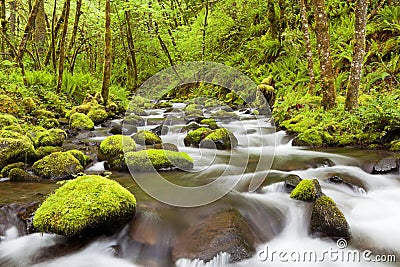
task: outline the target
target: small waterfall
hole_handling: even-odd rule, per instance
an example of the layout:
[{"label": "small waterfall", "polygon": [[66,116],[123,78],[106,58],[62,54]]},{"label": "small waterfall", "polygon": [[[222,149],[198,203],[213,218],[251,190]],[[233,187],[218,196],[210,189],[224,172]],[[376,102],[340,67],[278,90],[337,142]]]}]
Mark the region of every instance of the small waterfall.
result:
[{"label": "small waterfall", "polygon": [[203,260],[196,259],[192,260],[188,259],[180,259],[175,263],[176,267],[221,267],[226,266],[229,264],[230,260],[230,254],[223,252],[222,252],[217,255],[210,261],[205,263]]}]

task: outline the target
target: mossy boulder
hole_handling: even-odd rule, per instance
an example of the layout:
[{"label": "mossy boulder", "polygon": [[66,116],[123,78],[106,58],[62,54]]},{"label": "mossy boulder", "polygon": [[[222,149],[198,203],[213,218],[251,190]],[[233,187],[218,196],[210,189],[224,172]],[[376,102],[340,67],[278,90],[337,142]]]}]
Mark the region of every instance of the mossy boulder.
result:
[{"label": "mossy boulder", "polygon": [[176,152],[174,151],[151,149],[134,152],[129,152],[124,155],[120,155],[119,157],[115,158],[109,162],[109,166],[111,170],[124,171],[128,170],[128,168],[132,171],[136,171],[143,172],[157,170],[178,168],[187,170],[193,168],[193,159],[187,154],[183,152]]},{"label": "mossy boulder", "polygon": [[188,133],[184,139],[184,142],[185,146],[191,146],[198,147],[202,139],[204,139],[208,134],[212,132],[212,130],[204,127],[201,127],[197,129],[189,132]]},{"label": "mossy boulder", "polygon": [[44,157],[51,154],[51,153],[58,152],[62,152],[63,150],[63,148],[58,146],[40,146],[42,147],[38,147],[35,151],[36,156],[36,160],[42,159]]},{"label": "mossy boulder", "polygon": [[224,128],[220,128],[220,129],[215,130],[207,135],[200,143],[200,147],[205,148],[216,148],[221,150],[230,149],[235,147],[238,145],[238,141],[236,137],[233,134],[233,133],[228,130]]},{"label": "mossy boulder", "polygon": [[313,207],[311,219],[311,231],[314,236],[323,237],[329,237],[334,239],[345,238],[347,239],[350,238],[350,232],[349,225],[340,209],[336,205],[336,204],[329,196],[323,196],[317,199]]},{"label": "mossy boulder", "polygon": [[90,130],[94,128],[94,122],[86,115],[82,113],[73,113],[75,114],[71,115],[69,123],[69,127],[70,129],[85,130]]},{"label": "mossy boulder", "polygon": [[43,109],[36,109],[32,112],[33,113],[31,114],[37,118],[55,118],[55,114],[53,112]]},{"label": "mossy boulder", "polygon": [[147,115],[146,111],[141,108],[137,106],[129,106],[127,110],[128,113],[134,114],[140,116],[147,116]]},{"label": "mossy boulder", "polygon": [[4,167],[9,164],[21,161],[22,162],[28,162],[35,157],[35,153],[34,148],[31,142],[25,141],[27,140],[8,138],[0,138],[0,170]]},{"label": "mossy boulder", "polygon": [[61,180],[74,178],[72,176],[84,170],[79,160],[74,157],[71,153],[65,152],[55,152],[39,160],[34,163],[33,168],[34,173],[45,179]]},{"label": "mossy boulder", "polygon": [[322,196],[322,193],[320,185],[317,179],[312,179],[314,180],[308,179],[304,179],[296,186],[292,192],[291,191],[290,197],[297,200],[308,201],[313,201]]},{"label": "mossy boulder", "polygon": [[15,115],[19,113],[19,109],[17,104],[8,96],[3,94],[0,94],[0,113],[5,113]]},{"label": "mossy boulder", "polygon": [[[15,131],[7,130],[0,130],[0,138],[7,138],[18,139],[26,142],[30,144],[33,144],[29,137],[21,133]],[[6,129],[7,127],[3,128]]]},{"label": "mossy boulder", "polygon": [[86,155],[81,151],[76,149],[73,149],[66,152],[67,153],[68,153],[75,157],[80,163],[83,167],[87,165],[89,163],[90,159],[90,157]]},{"label": "mossy boulder", "polygon": [[138,131],[133,137],[133,138],[135,141],[137,143],[141,145],[152,145],[162,143],[162,139],[158,136],[152,132],[147,130],[140,130],[142,131]]},{"label": "mossy boulder", "polygon": [[107,112],[103,109],[102,108],[98,108],[96,109],[92,109],[88,112],[87,116],[96,124],[99,124],[107,120],[108,116]]},{"label": "mossy boulder", "polygon": [[13,163],[6,166],[1,170],[1,176],[4,177],[8,177],[10,171],[15,168],[24,169],[25,165],[25,163],[23,162],[15,162],[17,163]]},{"label": "mossy boulder", "polygon": [[131,137],[122,135],[114,135],[108,137],[101,142],[99,149],[98,158],[100,161],[109,160],[119,155],[128,152],[137,150],[136,149],[136,143]]},{"label": "mossy boulder", "polygon": [[115,181],[100,176],[92,175],[85,175],[72,180],[68,181],[47,198],[36,211],[33,220],[33,224],[36,230],[43,232],[49,232],[70,237],[74,237],[98,234],[111,233],[123,226],[134,216],[136,208],[136,200],[134,195]]},{"label": "mossy boulder", "polygon": [[18,124],[18,120],[13,116],[8,114],[0,114],[0,129],[2,129],[7,126],[12,126],[16,124]]},{"label": "mossy boulder", "polygon": [[124,120],[123,124],[137,126],[144,126],[145,124],[145,120],[141,117],[137,115],[133,114],[130,114],[124,118]]},{"label": "mossy boulder", "polygon": [[198,110],[202,112],[203,107],[200,105],[193,103],[194,104],[190,104],[186,106],[184,110],[185,112],[189,112],[193,111]]},{"label": "mossy boulder", "polygon": [[35,182],[40,180],[40,177],[39,177],[28,172],[22,169],[18,168],[12,168],[14,169],[10,170],[9,175],[10,181],[15,182]]},{"label": "mossy boulder", "polygon": [[215,130],[219,128],[217,125],[216,121],[213,119],[207,118],[209,119],[204,119],[200,121],[200,124],[205,125],[207,125],[207,127],[213,130]]},{"label": "mossy boulder", "polygon": [[38,119],[38,125],[44,127],[44,128],[49,129],[60,127],[60,124],[58,120],[54,118],[42,118]]},{"label": "mossy boulder", "polygon": [[60,129],[50,129],[50,130],[40,133],[37,138],[36,146],[62,146],[63,143],[67,137],[67,136],[66,132]]}]

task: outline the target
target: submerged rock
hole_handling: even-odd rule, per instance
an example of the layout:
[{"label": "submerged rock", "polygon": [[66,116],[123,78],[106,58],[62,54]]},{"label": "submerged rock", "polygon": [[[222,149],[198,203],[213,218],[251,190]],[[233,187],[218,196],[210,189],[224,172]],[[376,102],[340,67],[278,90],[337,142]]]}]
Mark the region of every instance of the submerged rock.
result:
[{"label": "submerged rock", "polygon": [[255,239],[251,231],[247,220],[235,209],[230,209],[219,212],[208,217],[204,221],[197,225],[192,226],[179,236],[172,250],[172,256],[174,261],[182,258],[195,259],[199,259],[207,262],[213,259],[219,252],[228,252],[231,256],[230,258],[233,263],[251,257],[255,251],[254,245]]},{"label": "submerged rock", "polygon": [[297,200],[310,201],[316,200],[316,199],[321,197],[323,194],[319,183],[317,179],[312,179],[314,180],[308,179],[304,179],[297,185],[291,193],[290,197]]},{"label": "submerged rock", "polygon": [[388,157],[381,159],[379,162],[374,165],[372,173],[375,174],[385,174],[393,172],[397,172],[399,169],[399,165],[398,160],[392,157]]},{"label": "submerged rock", "polygon": [[58,180],[71,179],[76,174],[83,171],[83,167],[78,159],[75,158],[72,153],[64,152],[55,152],[39,160],[34,163],[33,168],[34,173],[45,179],[53,179]]},{"label": "submerged rock", "polygon": [[311,231],[313,235],[320,237],[327,237],[335,239],[343,238],[350,239],[350,231],[349,226],[343,214],[336,205],[336,204],[329,196],[323,196],[317,199],[313,207],[311,219]]},{"label": "submerged rock", "polygon": [[156,127],[150,130],[150,131],[159,136],[168,134],[169,128],[168,126],[160,125]]},{"label": "submerged rock", "polygon": [[37,210],[33,219],[33,224],[36,230],[43,232],[50,232],[70,237],[74,237],[86,235],[103,234],[110,234],[124,225],[134,216],[136,207],[136,200],[134,195],[115,181],[100,176],[92,175],[86,175],[67,182],[46,199]]}]

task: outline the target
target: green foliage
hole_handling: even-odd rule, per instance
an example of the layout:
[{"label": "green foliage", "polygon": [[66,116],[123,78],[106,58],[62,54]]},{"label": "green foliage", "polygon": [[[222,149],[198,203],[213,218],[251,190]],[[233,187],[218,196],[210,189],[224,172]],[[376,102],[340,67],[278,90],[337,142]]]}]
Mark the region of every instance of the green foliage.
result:
[{"label": "green foliage", "polygon": [[136,150],[136,144],[134,140],[129,136],[119,135],[112,135],[114,136],[109,136],[101,142],[99,149],[99,154],[98,156],[100,160],[108,160],[117,156],[121,154]]},{"label": "green foliage", "polygon": [[54,233],[71,237],[76,236],[89,229],[100,225],[108,220],[126,217],[131,217],[134,215],[136,206],[136,199],[131,193],[116,182],[100,176],[90,175],[85,175],[65,183],[62,187],[58,189],[45,200],[37,210],[33,219],[33,225],[38,231]]}]

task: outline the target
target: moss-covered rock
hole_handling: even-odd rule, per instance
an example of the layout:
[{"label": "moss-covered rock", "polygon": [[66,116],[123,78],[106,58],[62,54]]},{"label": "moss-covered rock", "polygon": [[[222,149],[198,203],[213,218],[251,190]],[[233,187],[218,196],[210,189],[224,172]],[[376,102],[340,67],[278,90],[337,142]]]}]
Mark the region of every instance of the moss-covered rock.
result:
[{"label": "moss-covered rock", "polygon": [[233,134],[233,133],[228,130],[224,128],[220,128],[220,129],[215,130],[207,135],[200,143],[200,147],[205,148],[216,148],[221,150],[230,149],[235,147],[238,145],[238,141],[236,137]]},{"label": "moss-covered rock", "polygon": [[38,121],[38,125],[43,127],[47,129],[57,128],[60,127],[60,124],[58,120],[54,118],[39,118]]},{"label": "moss-covered rock", "polygon": [[90,157],[86,155],[81,151],[76,149],[73,149],[66,152],[67,153],[68,153],[75,157],[80,163],[83,167],[87,165],[89,163],[90,159]]},{"label": "moss-covered rock", "polygon": [[207,127],[213,130],[215,130],[219,128],[217,125],[216,121],[213,119],[207,118],[209,119],[204,119],[200,121],[200,125],[201,124],[209,126]]},{"label": "moss-covered rock", "polygon": [[123,154],[109,162],[110,170],[126,171],[128,166],[131,171],[136,171],[143,172],[155,170],[179,168],[187,170],[193,168],[193,159],[187,154],[183,152],[179,152],[164,150],[149,149],[136,152],[129,152],[125,154],[125,163]]},{"label": "moss-covered rock", "polygon": [[71,115],[69,123],[69,127],[70,129],[85,130],[90,130],[94,128],[94,122],[86,115],[82,113],[73,113],[75,114]]},{"label": "moss-covered rock", "polygon": [[148,115],[145,110],[144,111],[141,107],[135,106],[129,106],[127,112],[133,114],[140,116],[146,116]]},{"label": "moss-covered rock", "polygon": [[75,158],[71,153],[65,152],[55,152],[39,160],[34,163],[33,168],[34,173],[38,175],[43,178],[50,179],[58,180],[69,179],[73,178],[73,175],[83,171],[83,168],[78,159]]},{"label": "moss-covered rock", "polygon": [[238,120],[239,118],[239,117],[236,113],[232,112],[229,112],[221,109],[221,110],[218,111],[211,114],[211,118],[215,119],[216,120],[223,121],[227,121]]},{"label": "moss-covered rock", "polygon": [[25,163],[21,162],[15,162],[17,163],[13,163],[6,166],[1,170],[1,176],[4,177],[8,177],[10,171],[15,168],[22,169],[24,169],[25,165]]},{"label": "moss-covered rock", "polygon": [[37,118],[55,118],[55,114],[53,112],[43,109],[37,109],[33,111],[32,114],[34,116]]},{"label": "moss-covered rock", "polygon": [[202,139],[204,139],[208,134],[212,132],[212,130],[204,127],[202,127],[195,130],[188,132],[188,133],[184,139],[184,142],[185,146],[193,146],[198,147]]},{"label": "moss-covered rock", "polygon": [[294,199],[306,201],[312,201],[322,196],[321,188],[319,183],[317,179],[312,179],[314,180],[308,179],[304,179],[298,184],[292,192],[291,191],[290,197]]},{"label": "moss-covered rock", "polygon": [[0,94],[0,113],[3,113],[15,115],[19,113],[19,109],[17,104],[8,96],[3,94]]},{"label": "moss-covered rock", "polygon": [[60,129],[50,129],[50,130],[43,132],[40,133],[37,138],[36,145],[37,146],[62,146],[62,145],[65,140],[67,136],[66,132]]},{"label": "moss-covered rock", "polygon": [[[0,138],[9,138],[23,140],[25,142],[30,143],[28,144],[33,144],[29,137],[21,133],[15,131],[7,130],[0,130]],[[7,127],[3,128],[6,129]]]},{"label": "moss-covered rock", "polygon": [[70,237],[75,237],[83,235],[91,235],[97,233],[110,233],[121,225],[123,226],[130,219],[134,216],[136,207],[136,201],[135,196],[115,181],[100,176],[90,175],[86,175],[67,182],[46,199],[36,211],[33,220],[33,225],[38,231],[54,233]]},{"label": "moss-covered rock", "polygon": [[119,155],[128,152],[137,150],[136,149],[136,143],[131,137],[122,135],[114,135],[108,137],[102,141],[99,148],[98,159],[102,161],[107,160],[109,160]]},{"label": "moss-covered rock", "polygon": [[32,111],[36,109],[37,106],[35,100],[33,98],[29,97],[22,99],[22,105],[24,109],[27,113],[31,113]]},{"label": "moss-covered rock", "polygon": [[311,231],[314,236],[323,237],[329,237],[334,239],[345,238],[347,239],[350,238],[350,231],[349,226],[343,214],[337,206],[335,202],[328,196],[323,196],[317,199],[313,207],[311,219]]},{"label": "moss-covered rock", "polygon": [[2,130],[6,130],[15,132],[25,135],[26,133],[24,129],[18,124],[14,124],[12,125],[6,126],[2,128]]},{"label": "moss-covered rock", "polygon": [[12,126],[16,124],[18,124],[18,120],[13,116],[8,114],[0,114],[0,129],[2,129],[7,126]]},{"label": "moss-covered rock", "polygon": [[39,177],[32,174],[22,169],[18,168],[12,168],[14,169],[10,170],[9,175],[10,181],[17,182],[26,182],[39,181],[40,179]]},{"label": "moss-covered rock", "polygon": [[88,112],[87,116],[96,124],[98,124],[104,122],[106,119],[107,121],[108,116],[107,112],[103,109],[102,108],[98,108],[96,109],[92,109]]},{"label": "moss-covered rock", "polygon": [[44,157],[51,154],[51,153],[58,152],[62,152],[63,150],[63,148],[58,146],[40,146],[42,147],[38,147],[35,151],[36,156],[36,160],[42,159]]},{"label": "moss-covered rock", "polygon": [[140,130],[142,131],[138,131],[133,137],[133,138],[135,141],[137,143],[141,145],[152,145],[162,143],[162,142],[161,138],[152,132],[147,130]]},{"label": "moss-covered rock", "polygon": [[21,161],[22,162],[28,162],[33,159],[35,155],[34,148],[31,142],[26,141],[21,139],[5,138],[0,138],[0,170],[4,167],[9,164]]},{"label": "moss-covered rock", "polygon": [[145,120],[141,117],[137,115],[133,114],[130,114],[124,118],[123,124],[137,126],[144,126],[145,124]]}]

